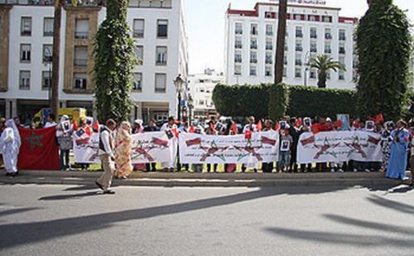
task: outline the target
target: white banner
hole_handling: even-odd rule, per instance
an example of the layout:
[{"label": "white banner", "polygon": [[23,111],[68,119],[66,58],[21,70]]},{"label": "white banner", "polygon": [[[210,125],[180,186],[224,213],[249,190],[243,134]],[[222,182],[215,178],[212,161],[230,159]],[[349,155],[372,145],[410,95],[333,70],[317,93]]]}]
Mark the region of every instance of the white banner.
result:
[{"label": "white banner", "polygon": [[268,131],[266,132],[253,132],[250,140],[245,139],[245,134],[228,136],[218,135],[203,135],[191,133],[181,133],[179,136],[180,160],[181,163],[245,163],[272,162],[278,160],[279,134],[274,131]]},{"label": "white banner", "polygon": [[337,163],[352,160],[364,162],[378,162],[382,161],[381,139],[380,135],[372,132],[356,131],[338,131],[334,132],[321,132],[316,134],[310,133],[305,133],[300,136],[297,151],[297,163],[317,163],[332,162]]},{"label": "white banner", "polygon": [[[132,134],[132,148],[131,159],[133,164],[139,163],[160,162],[168,162],[175,158],[177,151],[177,139],[175,138],[169,139],[165,132],[150,132],[146,133]],[[100,163],[100,159],[98,155],[99,143],[99,133],[94,133],[90,136],[85,133],[81,134],[74,134],[74,157],[76,163]]]}]

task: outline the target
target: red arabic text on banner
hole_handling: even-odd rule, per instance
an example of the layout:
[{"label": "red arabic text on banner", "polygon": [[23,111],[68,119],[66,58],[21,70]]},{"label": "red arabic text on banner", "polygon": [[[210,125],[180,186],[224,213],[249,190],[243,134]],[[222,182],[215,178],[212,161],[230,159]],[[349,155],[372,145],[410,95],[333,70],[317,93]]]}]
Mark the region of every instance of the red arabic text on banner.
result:
[{"label": "red arabic text on banner", "polygon": [[20,149],[18,160],[18,169],[25,170],[60,170],[59,161],[59,148],[56,142],[56,127],[48,127],[50,128],[38,129],[35,130],[31,129],[19,128],[19,131],[22,143]]}]

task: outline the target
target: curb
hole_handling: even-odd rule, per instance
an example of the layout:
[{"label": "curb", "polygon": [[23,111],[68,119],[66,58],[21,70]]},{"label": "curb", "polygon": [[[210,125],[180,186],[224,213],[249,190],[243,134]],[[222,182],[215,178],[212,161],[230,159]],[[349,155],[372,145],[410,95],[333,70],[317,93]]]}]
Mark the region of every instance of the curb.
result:
[{"label": "curb", "polygon": [[[128,179],[113,179],[113,186],[147,186],[170,187],[277,187],[300,186],[353,186],[392,185],[407,184],[409,183],[398,180],[392,180],[385,178],[383,173],[355,173],[351,172],[345,173],[164,173],[160,172],[152,173],[145,173],[135,172],[130,175]],[[70,185],[93,185],[95,181],[103,172],[73,171],[66,172],[60,171],[21,171],[17,177],[1,176],[0,183],[5,184],[47,184]]]}]

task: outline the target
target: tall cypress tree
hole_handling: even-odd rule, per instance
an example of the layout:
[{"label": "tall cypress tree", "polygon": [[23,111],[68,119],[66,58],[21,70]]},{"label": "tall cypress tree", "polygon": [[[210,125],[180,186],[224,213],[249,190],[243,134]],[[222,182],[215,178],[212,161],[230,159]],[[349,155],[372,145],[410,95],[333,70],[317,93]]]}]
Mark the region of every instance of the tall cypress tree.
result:
[{"label": "tall cypress tree", "polygon": [[106,19],[101,25],[97,33],[94,48],[94,58],[95,62],[94,71],[94,77],[96,85],[96,106],[99,120],[103,122],[109,118],[113,118],[119,121],[128,120],[132,107],[132,103],[130,97],[132,87],[133,69],[136,62],[136,58],[134,54],[134,42],[130,34],[130,29],[126,20],[128,4],[128,0],[107,0],[107,15]]},{"label": "tall cypress tree", "polygon": [[361,118],[365,118],[376,114],[383,113],[386,119],[396,119],[401,117],[406,110],[407,102],[407,87],[409,80],[409,63],[411,44],[411,40],[409,29],[410,25],[405,13],[392,3],[392,0],[370,0],[368,10],[360,22],[356,32],[357,38],[357,43],[356,47],[359,60],[358,68],[359,78],[357,82],[357,108]]}]

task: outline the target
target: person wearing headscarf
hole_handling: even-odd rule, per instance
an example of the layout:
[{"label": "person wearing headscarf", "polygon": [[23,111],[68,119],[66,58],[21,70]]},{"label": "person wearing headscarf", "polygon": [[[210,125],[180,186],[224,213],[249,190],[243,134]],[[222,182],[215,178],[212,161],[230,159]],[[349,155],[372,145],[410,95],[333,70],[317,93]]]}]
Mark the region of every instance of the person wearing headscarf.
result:
[{"label": "person wearing headscarf", "polygon": [[115,140],[115,161],[117,168],[117,177],[120,178],[120,177],[125,178],[132,172],[133,168],[131,161],[132,138],[130,133],[131,127],[129,122],[123,121],[116,135]]},{"label": "person wearing headscarf", "polygon": [[21,144],[21,140],[19,132],[17,127],[13,119],[6,120],[5,127],[6,127],[1,134],[0,145],[1,150],[3,153],[3,158],[5,169],[7,173],[6,175],[12,176],[16,176],[18,172],[17,168],[17,164],[19,151]]},{"label": "person wearing headscarf", "polygon": [[391,132],[393,131],[394,127],[394,123],[391,121],[385,123],[385,130],[384,128],[381,134],[381,138],[382,156],[382,165],[380,170],[381,172],[385,172],[386,171],[388,167],[388,163],[390,156],[390,150],[392,142]]},{"label": "person wearing headscarf", "polygon": [[406,175],[407,159],[408,155],[407,152],[409,144],[409,131],[405,128],[407,124],[404,120],[399,120],[396,124],[398,128],[391,132],[392,143],[391,146],[391,152],[387,170],[385,176],[388,178],[406,180]]},{"label": "person wearing headscarf", "polygon": [[60,150],[60,170],[64,170],[69,171],[70,169],[70,164],[69,155],[70,151],[73,147],[73,142],[72,138],[73,130],[72,126],[70,123],[69,118],[67,115],[63,115],[60,120],[59,125],[56,126],[56,135]]},{"label": "person wearing headscarf", "polygon": [[[132,132],[133,134],[144,133],[143,119],[136,119],[134,122],[134,126],[132,130],[133,130]],[[142,170],[146,169],[146,165],[143,163],[137,163],[133,165],[133,169],[138,170]]]}]

